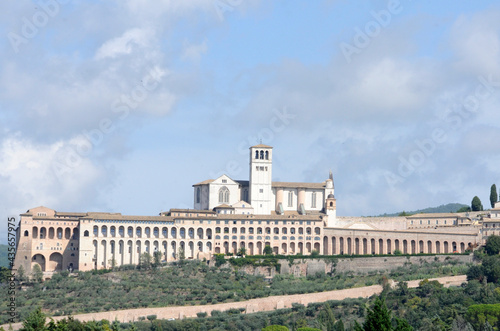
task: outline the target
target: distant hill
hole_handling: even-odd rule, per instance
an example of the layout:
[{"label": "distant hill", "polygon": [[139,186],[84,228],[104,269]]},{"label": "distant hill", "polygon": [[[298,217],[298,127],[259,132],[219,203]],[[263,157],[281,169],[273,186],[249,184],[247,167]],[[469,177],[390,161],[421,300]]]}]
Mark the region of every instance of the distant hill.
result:
[{"label": "distant hill", "polygon": [[[441,205],[437,207],[431,207],[423,209],[412,211],[404,211],[407,215],[410,215],[422,213],[448,213],[453,212],[451,213],[457,212],[460,208],[464,207],[468,207],[469,206],[464,204],[458,203],[450,203],[445,205]],[[401,213],[404,212],[402,211],[397,213],[378,215],[381,216],[397,216]]]},{"label": "distant hill", "polygon": [[8,245],[0,244],[0,266],[7,267],[9,263],[8,258]]}]

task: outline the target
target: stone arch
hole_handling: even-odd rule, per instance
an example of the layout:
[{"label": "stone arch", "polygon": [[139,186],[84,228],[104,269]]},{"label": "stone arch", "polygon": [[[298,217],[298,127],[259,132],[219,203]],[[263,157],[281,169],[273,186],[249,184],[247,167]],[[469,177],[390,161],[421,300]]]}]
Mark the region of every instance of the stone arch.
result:
[{"label": "stone arch", "polygon": [[179,230],[179,236],[181,239],[185,239],[186,237],[186,231],[184,227],[181,227]]},{"label": "stone arch", "polygon": [[301,256],[302,254],[303,256],[304,252],[303,242],[299,242],[298,245],[298,252]]},{"label": "stone arch", "polygon": [[383,239],[379,239],[378,244],[379,250],[379,254],[385,254],[384,248],[384,244]]},{"label": "stone arch", "polygon": [[187,258],[192,259],[194,258],[194,243],[193,241],[189,241],[188,246],[189,249],[188,252]]},{"label": "stone arch", "polygon": [[146,238],[151,238],[151,228],[149,227],[145,227],[144,232]]},{"label": "stone arch", "polygon": [[406,239],[404,240],[403,241],[403,254],[408,254],[408,243]]},{"label": "stone arch", "polygon": [[344,239],[345,238],[341,237],[339,239],[339,254],[342,255],[344,254],[344,248],[345,250],[344,243]]},{"label": "stone arch", "polygon": [[28,230],[25,230],[24,232],[24,236],[27,237],[29,236],[29,234]]},{"label": "stone arch", "polygon": [[295,254],[295,246],[296,246],[295,242],[291,242],[290,245],[290,254]]},{"label": "stone arch", "polygon": [[194,239],[195,237],[195,232],[194,228],[190,227],[189,229],[188,227],[188,235],[189,239]]},{"label": "stone arch", "polygon": [[47,231],[45,227],[41,227],[40,230],[40,239],[45,239],[47,236]]},{"label": "stone arch", "polygon": [[329,255],[329,238],[326,236],[324,236],[323,241],[323,255]]},{"label": "stone arch", "polygon": [[432,241],[428,240],[427,243],[427,253],[431,253],[433,252],[432,247]]},{"label": "stone arch", "polygon": [[70,239],[71,237],[71,230],[68,226],[66,229],[65,227],[65,239]]},{"label": "stone arch", "polygon": [[168,238],[168,228],[166,227],[162,227],[162,234],[163,238]]},{"label": "stone arch", "polygon": [[368,253],[368,242],[367,238],[363,238],[362,243],[362,253],[363,255],[367,255]]},{"label": "stone arch", "polygon": [[287,251],[287,244],[285,241],[283,244],[282,242],[281,249],[281,254],[285,254],[285,256],[288,252]]},{"label": "stone arch", "polygon": [[120,226],[118,232],[119,235],[122,239],[125,235],[125,230],[124,226]]},{"label": "stone arch", "polygon": [[418,253],[424,253],[424,242],[425,241],[421,240],[419,242],[419,248]]},{"label": "stone arch", "polygon": [[237,242],[233,241],[231,245],[231,253],[236,254],[238,250],[237,246]]},{"label": "stone arch", "polygon": [[306,254],[309,254],[307,255],[311,254],[312,250],[312,246],[310,242],[307,242],[306,245]]},{"label": "stone arch", "polygon": [[116,228],[115,226],[111,226],[110,229],[110,236],[112,237],[116,237]]},{"label": "stone arch", "polygon": [[434,253],[438,254],[442,253],[441,252],[440,242],[438,241],[436,241],[436,252]]},{"label": "stone arch", "polygon": [[349,236],[347,239],[347,253],[348,255],[352,255],[352,240]]},{"label": "stone arch", "polygon": [[354,243],[355,241],[355,247],[354,251],[356,255],[359,255],[360,253],[360,242],[359,238],[355,238]]},{"label": "stone arch", "polygon": [[55,252],[51,254],[49,258],[49,265],[48,269],[51,271],[61,271],[63,267],[63,258],[62,254],[58,252]]},{"label": "stone arch", "polygon": [[249,242],[248,244],[248,248],[247,253],[249,255],[254,255],[254,244],[253,242]]},{"label": "stone arch", "polygon": [[203,228],[198,228],[197,231],[197,239],[204,239],[204,233]]},{"label": "stone arch", "polygon": [[212,239],[212,229],[208,228],[210,229],[206,229],[205,234],[206,234],[206,238],[210,240]]},{"label": "stone arch", "polygon": [[386,252],[388,254],[392,254],[392,243],[391,239],[387,239]]},{"label": "stone arch", "polygon": [[337,254],[336,239],[336,238],[334,235],[331,240],[332,244],[332,253],[333,255]]},{"label": "stone arch", "polygon": [[101,227],[101,233],[103,237],[107,237],[107,226],[105,225]]},{"label": "stone arch", "polygon": [[262,242],[257,242],[257,255],[262,255],[263,253],[263,251]]},{"label": "stone arch", "polygon": [[449,253],[449,245],[448,241],[444,241],[443,245],[444,247],[444,251],[445,255],[447,253]]},{"label": "stone arch", "polygon": [[38,229],[35,225],[35,227],[33,227],[32,231],[32,235],[33,239],[37,239],[38,237]]},{"label": "stone arch", "polygon": [[133,227],[131,226],[130,225],[127,229],[127,234],[129,238],[132,238],[134,234]]},{"label": "stone arch", "polygon": [[224,254],[228,254],[229,252],[229,243],[228,241],[224,241],[223,245],[224,253]]},{"label": "stone arch", "polygon": [[460,245],[460,253],[465,253],[465,246],[464,242],[461,242]]},{"label": "stone arch", "polygon": [[370,239],[371,249],[371,254],[375,255],[376,254],[378,253],[376,245],[376,242],[374,238],[372,238]]},{"label": "stone arch", "polygon": [[173,238],[177,238],[177,229],[176,227],[172,227],[171,230],[171,237]]},{"label": "stone arch", "polygon": [[36,254],[32,257],[31,262],[31,270],[33,270],[34,265],[37,264],[41,267],[40,268],[43,272],[46,271],[46,262],[45,257],[41,254]]},{"label": "stone arch", "polygon": [[49,230],[48,238],[50,239],[54,239],[54,234],[55,232],[53,227],[50,227]]},{"label": "stone arch", "polygon": [[321,247],[320,243],[316,242],[313,246],[315,251],[317,251],[319,254],[321,250]]},{"label": "stone arch", "polygon": [[395,239],[394,244],[395,242],[395,250],[397,250],[401,251],[400,244],[400,243],[399,239]]},{"label": "stone arch", "polygon": [[136,237],[138,238],[142,238],[142,227],[138,226],[137,228],[136,226]]},{"label": "stone arch", "polygon": [[411,254],[416,254],[416,242],[415,240],[411,240],[411,244],[410,242],[411,248]]}]

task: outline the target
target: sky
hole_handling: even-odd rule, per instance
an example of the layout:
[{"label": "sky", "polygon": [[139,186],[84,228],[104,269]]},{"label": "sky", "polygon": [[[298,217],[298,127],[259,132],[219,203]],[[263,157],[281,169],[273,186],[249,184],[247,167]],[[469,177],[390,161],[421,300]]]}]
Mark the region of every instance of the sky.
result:
[{"label": "sky", "polygon": [[454,202],[469,204],[476,194],[488,209],[491,184],[500,184],[500,6],[498,1],[444,1],[242,0],[85,0],[10,0],[0,2],[0,217],[5,218],[0,233],[0,243],[7,239],[7,219],[41,205],[60,211],[100,211],[136,215],[156,215],[171,208],[193,208],[193,184],[225,173],[233,179],[248,179],[248,147],[261,142],[273,146],[273,181],[322,182],[333,172],[339,216],[366,216],[412,210]]}]

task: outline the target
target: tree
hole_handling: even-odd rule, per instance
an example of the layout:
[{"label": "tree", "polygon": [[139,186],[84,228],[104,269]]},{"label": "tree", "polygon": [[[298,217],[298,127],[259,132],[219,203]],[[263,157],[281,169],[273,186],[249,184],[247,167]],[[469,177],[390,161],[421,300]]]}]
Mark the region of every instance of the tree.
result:
[{"label": "tree", "polygon": [[469,212],[471,211],[471,207],[469,206],[464,206],[457,210],[457,213],[462,213]]},{"label": "tree", "polygon": [[237,255],[238,256],[244,256],[246,255],[246,251],[245,247],[241,247],[238,252]]},{"label": "tree", "polygon": [[156,269],[159,265],[160,267],[161,261],[161,252],[159,251],[155,251],[153,254],[153,260],[154,260],[153,264],[153,268]]},{"label": "tree", "polygon": [[272,255],[273,253],[273,251],[271,247],[272,246],[266,245],[264,249],[264,254],[267,255]]},{"label": "tree", "polygon": [[491,187],[490,195],[490,199],[491,207],[494,208],[496,202],[498,202],[498,195],[497,191],[496,186],[494,183]]},{"label": "tree", "polygon": [[363,325],[363,331],[388,331],[392,330],[391,319],[391,313],[388,309],[386,305],[384,300],[379,297],[375,301],[372,309],[369,309],[368,314],[365,321]]},{"label": "tree", "polygon": [[290,330],[285,326],[277,325],[269,325],[269,326],[262,328],[262,331],[286,331]]},{"label": "tree", "polygon": [[494,235],[490,235],[487,240],[485,247],[485,249],[488,255],[498,255],[500,252],[500,236]]},{"label": "tree", "polygon": [[473,200],[472,198],[471,207],[472,211],[482,211],[483,209],[483,207],[481,201],[478,196],[474,196]]},{"label": "tree", "polygon": [[39,264],[35,264],[32,269],[32,277],[34,281],[38,282],[42,282],[43,278],[43,272],[40,267]]},{"label": "tree", "polygon": [[22,331],[41,331],[46,330],[45,324],[46,320],[46,317],[44,313],[42,313],[41,308],[39,308],[34,311],[30,313],[23,323],[23,327],[19,330]]},{"label": "tree", "polygon": [[150,269],[151,265],[152,258],[150,254],[147,252],[140,255],[140,267],[144,269]]},{"label": "tree", "polygon": [[23,266],[21,265],[17,270],[17,277],[19,282],[23,282],[25,279],[25,271]]}]

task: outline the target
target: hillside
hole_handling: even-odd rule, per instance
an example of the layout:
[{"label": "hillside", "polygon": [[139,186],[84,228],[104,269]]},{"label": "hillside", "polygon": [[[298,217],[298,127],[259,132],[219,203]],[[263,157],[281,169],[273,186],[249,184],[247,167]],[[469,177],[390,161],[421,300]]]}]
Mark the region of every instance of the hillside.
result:
[{"label": "hillside", "polygon": [[8,246],[3,244],[0,244],[0,267],[7,267],[9,262],[8,259]]},{"label": "hillside", "polygon": [[[422,213],[448,213],[453,212],[451,213],[457,212],[460,208],[464,207],[468,207],[469,206],[464,204],[458,203],[449,203],[449,204],[437,206],[438,207],[431,207],[413,211],[404,211],[407,215],[410,215]],[[403,212],[397,212],[397,213],[378,215],[381,216],[398,216],[398,215]]]}]

